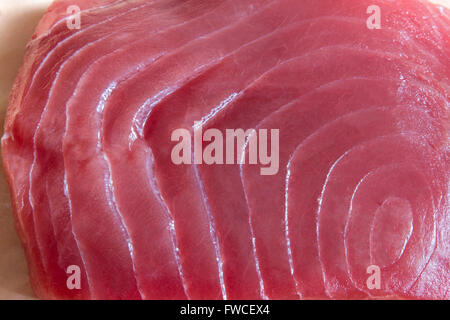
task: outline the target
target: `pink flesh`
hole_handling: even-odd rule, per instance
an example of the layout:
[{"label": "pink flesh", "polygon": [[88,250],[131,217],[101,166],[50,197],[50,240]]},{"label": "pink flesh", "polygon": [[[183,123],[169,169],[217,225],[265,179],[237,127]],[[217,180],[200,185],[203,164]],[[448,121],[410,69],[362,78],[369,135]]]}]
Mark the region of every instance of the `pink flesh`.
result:
[{"label": "pink flesh", "polygon": [[[449,299],[449,205],[448,116],[449,40],[448,11],[417,1],[380,1],[384,21],[381,30],[368,30],[366,25],[368,1],[347,0],[339,2],[325,0],[311,4],[296,0],[235,0],[202,2],[197,0],[113,1],[58,0],[52,5],[37,28],[11,95],[2,143],[4,162],[10,185],[17,228],[27,254],[33,288],[39,297],[51,299],[203,299],[420,298]],[[261,176],[259,165],[174,165],[171,160],[171,132],[183,127],[193,134],[194,121],[201,121],[202,129],[280,129],[280,168],[274,176]],[[67,5],[77,4],[82,10],[80,30],[68,30],[65,19]],[[81,265],[81,290],[69,290],[66,285],[68,265]],[[381,267],[382,287],[373,291],[366,286],[368,265]]]}]

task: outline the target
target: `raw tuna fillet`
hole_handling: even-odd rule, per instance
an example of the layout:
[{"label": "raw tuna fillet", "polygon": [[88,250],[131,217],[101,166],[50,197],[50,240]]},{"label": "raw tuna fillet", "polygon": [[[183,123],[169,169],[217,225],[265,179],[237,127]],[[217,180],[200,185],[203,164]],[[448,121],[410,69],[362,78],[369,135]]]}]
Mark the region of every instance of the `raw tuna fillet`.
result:
[{"label": "raw tuna fillet", "polygon": [[[38,298],[50,299],[450,299],[450,146],[449,141],[450,29],[448,9],[421,0],[151,0],[55,0],[38,26],[11,94],[2,143],[3,159],[9,182],[17,229],[28,259],[31,283]],[[179,152],[185,162],[173,160],[181,140],[189,146]],[[226,133],[241,130],[243,140]],[[68,6],[79,6],[70,17],[67,12]]]}]

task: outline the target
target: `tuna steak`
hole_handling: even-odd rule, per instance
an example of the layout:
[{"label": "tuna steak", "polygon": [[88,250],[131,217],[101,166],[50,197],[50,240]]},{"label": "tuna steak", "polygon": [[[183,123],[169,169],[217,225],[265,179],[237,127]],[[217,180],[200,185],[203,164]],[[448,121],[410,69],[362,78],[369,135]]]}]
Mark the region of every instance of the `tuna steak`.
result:
[{"label": "tuna steak", "polygon": [[[126,0],[55,0],[37,28],[11,94],[2,143],[3,159],[9,182],[17,229],[27,256],[32,287],[39,298],[50,299],[450,299],[450,199],[449,122],[450,30],[448,9],[424,1],[352,0]],[[68,17],[68,6],[76,11]]]}]

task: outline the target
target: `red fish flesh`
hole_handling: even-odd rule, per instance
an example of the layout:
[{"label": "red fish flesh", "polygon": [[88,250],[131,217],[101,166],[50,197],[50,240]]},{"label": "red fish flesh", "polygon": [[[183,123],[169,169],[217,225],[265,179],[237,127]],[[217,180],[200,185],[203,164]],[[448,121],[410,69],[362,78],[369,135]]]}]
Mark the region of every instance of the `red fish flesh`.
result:
[{"label": "red fish flesh", "polygon": [[[10,97],[2,145],[3,161],[8,176],[17,229],[26,252],[33,289],[43,299],[450,299],[449,118],[450,34],[449,9],[424,1],[308,0],[96,0],[57,0],[51,5],[34,34]],[[185,136],[184,162],[173,161],[174,149]],[[239,128],[245,136],[235,149],[234,140]],[[202,159],[209,149],[212,160]]]}]

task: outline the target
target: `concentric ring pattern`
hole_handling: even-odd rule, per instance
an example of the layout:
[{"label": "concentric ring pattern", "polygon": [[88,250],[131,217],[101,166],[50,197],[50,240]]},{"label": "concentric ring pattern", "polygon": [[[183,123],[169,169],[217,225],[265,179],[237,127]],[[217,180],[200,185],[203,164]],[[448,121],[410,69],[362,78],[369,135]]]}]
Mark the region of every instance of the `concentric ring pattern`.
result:
[{"label": "concentric ring pattern", "polygon": [[[34,35],[11,95],[2,145],[17,225],[27,255],[33,289],[41,298],[100,299],[283,299],[450,298],[449,143],[449,10],[422,1],[300,0],[242,0],[212,1],[190,0],[114,1],[60,0],[52,5]],[[194,136],[199,130],[256,129],[279,129],[279,171],[273,175],[261,175],[259,164],[174,164],[171,158],[173,130],[187,129]],[[81,29],[68,28],[65,14],[67,5],[79,5]],[[80,288],[71,290],[67,285],[67,266],[80,267]],[[380,7],[380,28],[370,29],[367,24],[371,4]],[[371,287],[372,270],[380,276]],[[249,157],[249,144],[245,145],[244,156]]]}]

